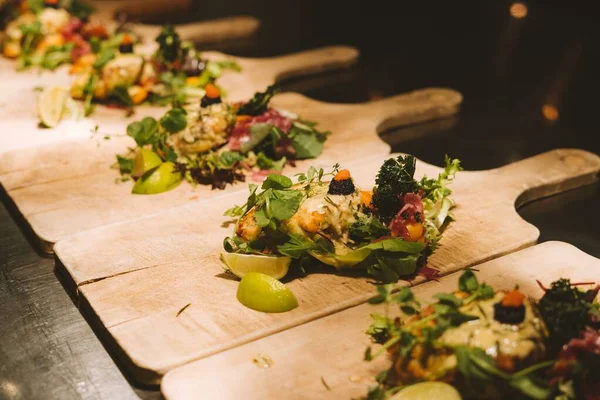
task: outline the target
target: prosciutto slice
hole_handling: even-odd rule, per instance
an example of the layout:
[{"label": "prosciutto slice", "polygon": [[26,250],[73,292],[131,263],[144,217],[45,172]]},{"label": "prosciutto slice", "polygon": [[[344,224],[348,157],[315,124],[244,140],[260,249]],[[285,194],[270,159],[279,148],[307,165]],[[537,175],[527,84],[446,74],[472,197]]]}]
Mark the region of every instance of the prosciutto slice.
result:
[{"label": "prosciutto slice", "polygon": [[390,223],[389,227],[393,237],[401,237],[405,239],[409,239],[409,233],[407,227],[408,223],[415,223],[420,221],[423,216],[423,205],[422,200],[417,194],[411,193],[405,193],[401,199],[403,205],[400,210]]},{"label": "prosciutto slice", "polygon": [[250,136],[250,129],[254,124],[263,123],[274,125],[285,133],[288,133],[293,123],[293,120],[282,115],[277,111],[273,109],[268,109],[266,112],[260,115],[245,119],[238,119],[229,136],[229,146],[232,151],[240,151],[242,142],[249,140]]}]

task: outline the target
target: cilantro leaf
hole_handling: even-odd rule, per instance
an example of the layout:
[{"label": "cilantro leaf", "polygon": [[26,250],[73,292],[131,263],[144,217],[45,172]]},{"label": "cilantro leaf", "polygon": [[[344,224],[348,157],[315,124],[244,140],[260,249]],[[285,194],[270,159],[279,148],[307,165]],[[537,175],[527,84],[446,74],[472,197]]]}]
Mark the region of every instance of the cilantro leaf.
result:
[{"label": "cilantro leaf", "polygon": [[257,156],[256,165],[262,170],[274,170],[281,171],[284,167],[287,161],[286,157],[281,158],[280,160],[276,161],[268,157],[261,151]]},{"label": "cilantro leaf", "polygon": [[179,132],[183,130],[187,125],[187,114],[185,110],[181,108],[171,108],[160,120],[160,125],[167,131],[171,133]]},{"label": "cilantro leaf", "polygon": [[315,243],[309,239],[303,237],[299,235],[290,235],[289,240],[283,244],[277,246],[277,249],[280,254],[288,256],[292,258],[298,259],[304,256],[306,252],[315,248]]},{"label": "cilantro leaf", "polygon": [[159,134],[159,124],[154,118],[150,117],[146,117],[140,121],[136,121],[129,124],[127,128],[127,134],[134,139],[139,147],[142,147],[149,144],[154,145],[158,142],[157,138]]},{"label": "cilantro leaf", "polygon": [[286,189],[291,187],[293,183],[291,179],[286,176],[277,174],[269,174],[265,180],[262,184],[262,189],[265,190],[270,188],[277,189]]},{"label": "cilantro leaf", "polygon": [[295,151],[295,159],[303,159],[314,158],[318,156],[322,153],[325,141],[327,137],[328,133],[322,133],[316,130],[314,127],[297,122],[294,122],[288,133],[288,136],[291,140],[291,144]]}]

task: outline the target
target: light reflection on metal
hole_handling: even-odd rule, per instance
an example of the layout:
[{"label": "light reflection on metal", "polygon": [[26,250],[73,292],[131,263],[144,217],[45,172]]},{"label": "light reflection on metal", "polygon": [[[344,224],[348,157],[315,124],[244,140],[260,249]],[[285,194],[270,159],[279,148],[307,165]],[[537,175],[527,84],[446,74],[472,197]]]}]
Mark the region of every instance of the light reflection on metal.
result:
[{"label": "light reflection on metal", "polygon": [[549,104],[545,104],[542,108],[542,113],[545,119],[549,121],[554,121],[558,120],[559,116],[559,112],[557,108],[554,106]]},{"label": "light reflection on metal", "polygon": [[517,19],[522,19],[526,17],[528,13],[528,9],[526,5],[522,3],[516,2],[518,3],[513,3],[510,7],[510,12],[511,16]]}]

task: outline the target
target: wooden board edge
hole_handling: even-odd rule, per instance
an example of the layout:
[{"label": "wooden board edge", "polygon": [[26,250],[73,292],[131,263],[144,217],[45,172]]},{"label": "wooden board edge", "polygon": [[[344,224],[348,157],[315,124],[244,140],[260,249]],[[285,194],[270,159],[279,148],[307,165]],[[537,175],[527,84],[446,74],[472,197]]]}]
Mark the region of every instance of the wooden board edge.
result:
[{"label": "wooden board edge", "polygon": [[109,354],[115,361],[118,367],[128,381],[138,387],[146,387],[156,389],[163,377],[152,370],[137,366],[127,354],[122,351],[122,348],[104,325],[85,297],[78,290],[78,302],[79,310]]},{"label": "wooden board edge", "polygon": [[54,244],[43,239],[43,237],[37,234],[34,228],[27,219],[21,212],[18,206],[1,183],[0,184],[0,200],[6,208],[9,213],[13,218],[15,222],[28,241],[39,255],[46,258],[52,258],[54,254],[53,248]]},{"label": "wooden board edge", "polygon": [[[560,241],[547,241],[525,249],[520,252],[515,252],[494,260],[496,262],[503,258],[506,258],[506,262],[510,263],[513,257],[519,253],[538,252],[550,250],[564,249],[564,251],[574,255],[576,254],[589,260],[600,261],[599,259],[589,254],[572,244]],[[186,375],[187,369],[193,369],[195,362],[193,362],[172,370],[166,373],[161,383],[161,394],[166,400],[179,399],[183,397],[174,395],[182,393],[181,389],[180,391],[171,390],[171,386],[176,384],[181,374],[185,380],[189,381],[190,375]],[[456,276],[463,272],[459,270],[447,275],[448,276]],[[339,317],[338,313],[328,315],[326,318],[330,318]],[[190,396],[184,398],[194,398],[194,392],[186,392]],[[319,323],[320,320],[316,320],[304,325],[311,325],[309,324]],[[365,306],[367,304],[362,304],[353,308],[354,309]],[[431,285],[437,284],[433,281],[426,282]],[[289,334],[289,331],[273,335]],[[339,312],[350,312],[348,309]],[[480,263],[481,266],[487,263]],[[500,268],[496,265],[495,269]],[[266,337],[265,341],[270,337]]]}]

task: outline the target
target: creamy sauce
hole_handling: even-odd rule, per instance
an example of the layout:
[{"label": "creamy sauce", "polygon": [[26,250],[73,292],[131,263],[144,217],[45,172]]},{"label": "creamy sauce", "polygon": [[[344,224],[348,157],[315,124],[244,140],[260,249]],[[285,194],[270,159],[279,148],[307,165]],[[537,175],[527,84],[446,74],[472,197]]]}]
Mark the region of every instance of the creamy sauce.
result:
[{"label": "creamy sauce", "polygon": [[224,103],[219,103],[204,107],[194,106],[185,108],[188,113],[188,126],[182,131],[175,134],[171,135],[169,143],[181,154],[195,154],[205,152],[224,144],[227,139],[229,126],[234,123],[234,117],[230,106]]},{"label": "creamy sauce", "polygon": [[491,299],[474,302],[460,308],[461,312],[479,317],[479,319],[465,323],[458,327],[447,330],[441,337],[440,341],[451,346],[464,345],[482,348],[488,355],[495,357],[499,354],[524,359],[534,353],[543,351],[542,340],[544,336],[544,326],[533,310],[530,301],[526,299],[524,303],[526,311],[524,321],[518,325],[502,324],[494,319],[494,304],[500,302],[506,293],[499,292]]},{"label": "creamy sauce", "polygon": [[356,219],[360,203],[360,193],[357,189],[352,195],[334,195],[328,194],[329,185],[327,183],[320,185],[316,185],[311,188],[309,196],[301,204],[297,213],[288,222],[287,226],[291,232],[308,236],[312,233],[314,233],[312,227],[318,226],[318,231],[323,232],[332,240],[337,254],[344,254],[350,250],[347,245],[353,242],[348,237],[349,227]]}]

